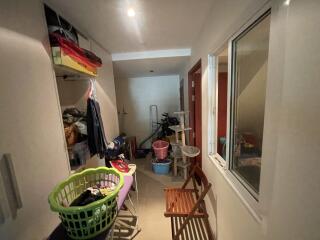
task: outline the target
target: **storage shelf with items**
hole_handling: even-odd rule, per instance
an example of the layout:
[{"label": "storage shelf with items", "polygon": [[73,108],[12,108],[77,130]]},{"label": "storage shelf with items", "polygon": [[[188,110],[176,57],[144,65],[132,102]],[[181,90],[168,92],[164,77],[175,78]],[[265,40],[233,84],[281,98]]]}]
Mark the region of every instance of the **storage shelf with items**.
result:
[{"label": "storage shelf with items", "polygon": [[75,171],[82,167],[86,162],[86,160],[90,158],[90,153],[88,148],[87,139],[87,132],[86,113],[79,110],[75,107],[68,107],[62,111],[62,115],[65,135],[68,153],[70,164],[71,170]]},{"label": "storage shelf with items", "polygon": [[97,76],[97,69],[102,66],[102,60],[91,51],[81,47],[79,42],[79,38],[83,39],[83,35],[80,34],[78,30],[62,17],[49,7],[45,4],[45,12],[48,30],[51,49],[52,57],[53,62],[55,71],[59,72],[60,75],[69,75],[80,74],[82,78],[86,77],[88,78]]},{"label": "storage shelf with items", "polygon": [[63,53],[63,50],[59,47],[52,47],[51,49],[52,53],[52,57],[54,65],[54,68],[56,75],[64,76],[77,75],[81,76],[83,78],[97,77],[97,69],[91,68],[86,67],[86,66],[79,63],[73,59],[69,56]]},{"label": "storage shelf with items", "polygon": [[45,4],[44,6],[52,57],[52,63],[56,78],[57,90],[59,97],[59,103],[61,111],[64,132],[65,136],[66,150],[68,154],[70,168],[71,172],[79,171],[88,166],[87,162],[93,154],[90,154],[88,142],[87,123],[87,101],[90,91],[95,88],[95,77],[97,77],[98,71],[97,69],[103,65],[101,59],[92,52],[82,47],[91,48],[90,41],[84,36],[71,24],[52,9]]}]

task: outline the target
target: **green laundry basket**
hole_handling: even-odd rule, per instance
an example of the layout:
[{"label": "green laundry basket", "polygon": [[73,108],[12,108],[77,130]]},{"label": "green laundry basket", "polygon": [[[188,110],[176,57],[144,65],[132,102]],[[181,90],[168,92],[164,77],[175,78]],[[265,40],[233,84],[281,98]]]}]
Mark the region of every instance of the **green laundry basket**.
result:
[{"label": "green laundry basket", "polygon": [[[49,196],[49,203],[52,211],[58,212],[63,225],[65,228],[69,237],[73,239],[86,239],[91,238],[99,234],[109,228],[114,221],[117,214],[117,199],[118,193],[124,183],[122,174],[113,168],[100,167],[98,168],[91,168],[75,174],[70,177],[56,186]],[[89,187],[98,186],[96,185],[112,187],[114,190],[105,197],[104,198],[84,206],[77,206],[65,207],[65,205],[69,206],[73,201]]]}]

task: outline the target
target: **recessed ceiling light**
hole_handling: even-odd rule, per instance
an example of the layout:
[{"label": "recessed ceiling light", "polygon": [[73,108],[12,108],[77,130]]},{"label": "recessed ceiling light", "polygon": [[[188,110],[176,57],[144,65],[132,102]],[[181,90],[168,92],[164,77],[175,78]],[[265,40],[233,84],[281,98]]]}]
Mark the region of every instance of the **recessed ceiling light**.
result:
[{"label": "recessed ceiling light", "polygon": [[127,12],[127,13],[129,17],[134,17],[136,14],[134,9],[133,8],[129,8]]}]

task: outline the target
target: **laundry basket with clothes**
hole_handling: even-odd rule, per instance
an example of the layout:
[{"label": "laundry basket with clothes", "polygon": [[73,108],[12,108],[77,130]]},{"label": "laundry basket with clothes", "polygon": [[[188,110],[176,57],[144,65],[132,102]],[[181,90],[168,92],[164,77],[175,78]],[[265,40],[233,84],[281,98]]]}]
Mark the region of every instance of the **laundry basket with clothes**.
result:
[{"label": "laundry basket with clothes", "polygon": [[52,211],[58,212],[63,225],[66,230],[69,237],[73,239],[87,239],[96,236],[110,227],[116,218],[117,212],[117,200],[118,194],[124,183],[123,177],[121,173],[114,169],[104,167],[100,167],[95,169],[91,168],[71,176],[66,180],[56,186],[49,196],[49,203]]}]

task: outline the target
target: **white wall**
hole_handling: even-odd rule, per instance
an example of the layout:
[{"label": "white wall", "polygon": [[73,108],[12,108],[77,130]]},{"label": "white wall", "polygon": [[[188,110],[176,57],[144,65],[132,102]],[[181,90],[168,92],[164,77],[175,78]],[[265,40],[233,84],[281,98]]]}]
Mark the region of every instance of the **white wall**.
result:
[{"label": "white wall", "polygon": [[[319,14],[320,2],[316,0],[308,0],[304,1],[292,1],[288,7],[279,3],[280,8],[274,18],[273,27],[270,62],[267,94],[268,102],[268,118],[274,117],[278,122],[277,131],[273,131],[273,126],[266,126],[265,134],[277,134],[277,143],[269,141],[265,148],[275,148],[274,167],[273,171],[274,177],[272,199],[269,206],[266,239],[279,239],[283,240],[296,239],[315,240],[320,239],[319,225],[320,221],[320,176],[319,172],[320,166],[319,158],[320,154],[320,130],[319,126],[320,114],[320,83],[319,79],[320,49],[319,41],[320,35],[319,29],[320,19]],[[264,172],[262,188],[268,183],[268,172]],[[274,96],[281,95],[281,100],[276,102]],[[265,159],[272,160],[271,156],[266,155]],[[282,85],[279,90],[278,80]],[[272,120],[266,118],[265,122]],[[274,103],[278,105],[273,108]],[[284,25],[286,29],[281,29]],[[279,69],[279,65],[284,67]]]},{"label": "white wall", "polygon": [[[229,38],[260,9],[266,1],[264,0],[243,0],[239,1],[225,0],[220,0],[215,2],[214,6],[210,14],[207,18],[207,22],[203,27],[202,31],[192,48],[192,54],[190,62],[186,68],[184,75],[186,89],[188,89],[188,80],[187,73],[196,62],[201,58],[202,70],[202,143],[203,141],[202,154],[203,168],[210,181],[213,185],[213,189],[206,200],[212,227],[220,240],[236,240],[240,239],[253,240],[258,240],[263,238],[260,225],[252,216],[239,197],[224,176],[208,157],[208,130],[208,114],[209,110],[208,101],[208,54],[218,50],[226,44],[228,38]],[[188,109],[188,95],[186,95],[185,109]]]},{"label": "white wall", "polygon": [[[0,238],[4,240],[9,239],[25,240],[46,239],[59,222],[58,216],[50,211],[47,198],[50,192],[57,183],[69,175],[69,167],[65,150],[62,124],[55,76],[53,72],[47,32],[42,1],[38,0],[22,1],[0,1],[0,73],[1,77],[0,84],[0,108],[1,112],[0,125],[0,153],[11,153],[24,208],[18,211],[18,217],[14,220],[7,219],[6,224],[0,225]],[[102,58],[103,66],[100,70],[97,82],[97,93],[101,108],[102,116],[107,137],[111,139],[119,134],[112,63],[110,54],[92,41],[92,50]],[[70,83],[70,91],[72,91],[72,83]]]},{"label": "white wall", "polygon": [[[262,165],[259,207],[262,221],[257,221],[226,176],[223,170],[212,162],[207,155],[208,150],[207,144],[203,144],[202,154],[204,170],[213,184],[213,190],[206,199],[210,214],[210,220],[219,240],[257,240],[261,239],[276,240],[302,239],[307,240],[316,240],[320,239],[318,228],[320,220],[320,204],[319,146],[320,138],[319,119],[320,115],[319,100],[320,53],[318,44],[320,19],[318,13],[320,2],[315,0],[298,1],[293,0],[288,1],[274,0],[272,4],[272,10],[266,103]],[[226,41],[235,32],[253,16],[262,6],[266,1],[243,0],[239,1],[222,0],[216,1],[207,22],[193,47],[191,60],[185,72],[185,80],[187,85],[187,72],[201,57],[202,63],[202,129],[203,143],[208,143],[208,54],[218,50]]]},{"label": "white wall", "polygon": [[0,77],[0,107],[1,111],[0,126],[0,151],[12,154],[12,158],[20,191],[22,196],[23,208],[19,210],[17,220],[7,220],[5,224],[0,226],[0,239],[19,239],[44,239],[52,231],[59,221],[58,217],[50,212],[47,198],[56,183],[68,176],[69,172],[63,138],[64,134],[62,129],[55,84],[54,74],[52,68],[51,58],[48,48],[48,36],[43,14],[43,7],[40,1],[0,1]]},{"label": "white wall", "polygon": [[[129,136],[137,136],[137,143],[140,143],[145,138],[150,135],[151,131],[150,127],[149,106],[154,104],[158,106],[159,120],[160,122],[162,112],[168,112],[172,114],[174,111],[178,111],[180,107],[179,98],[179,75],[174,75],[170,76],[165,76],[147,77],[124,79],[120,79],[116,80],[116,87],[118,111],[120,112],[119,118],[120,126],[120,131],[124,132]],[[123,108],[128,114],[126,115],[122,114]]]}]

